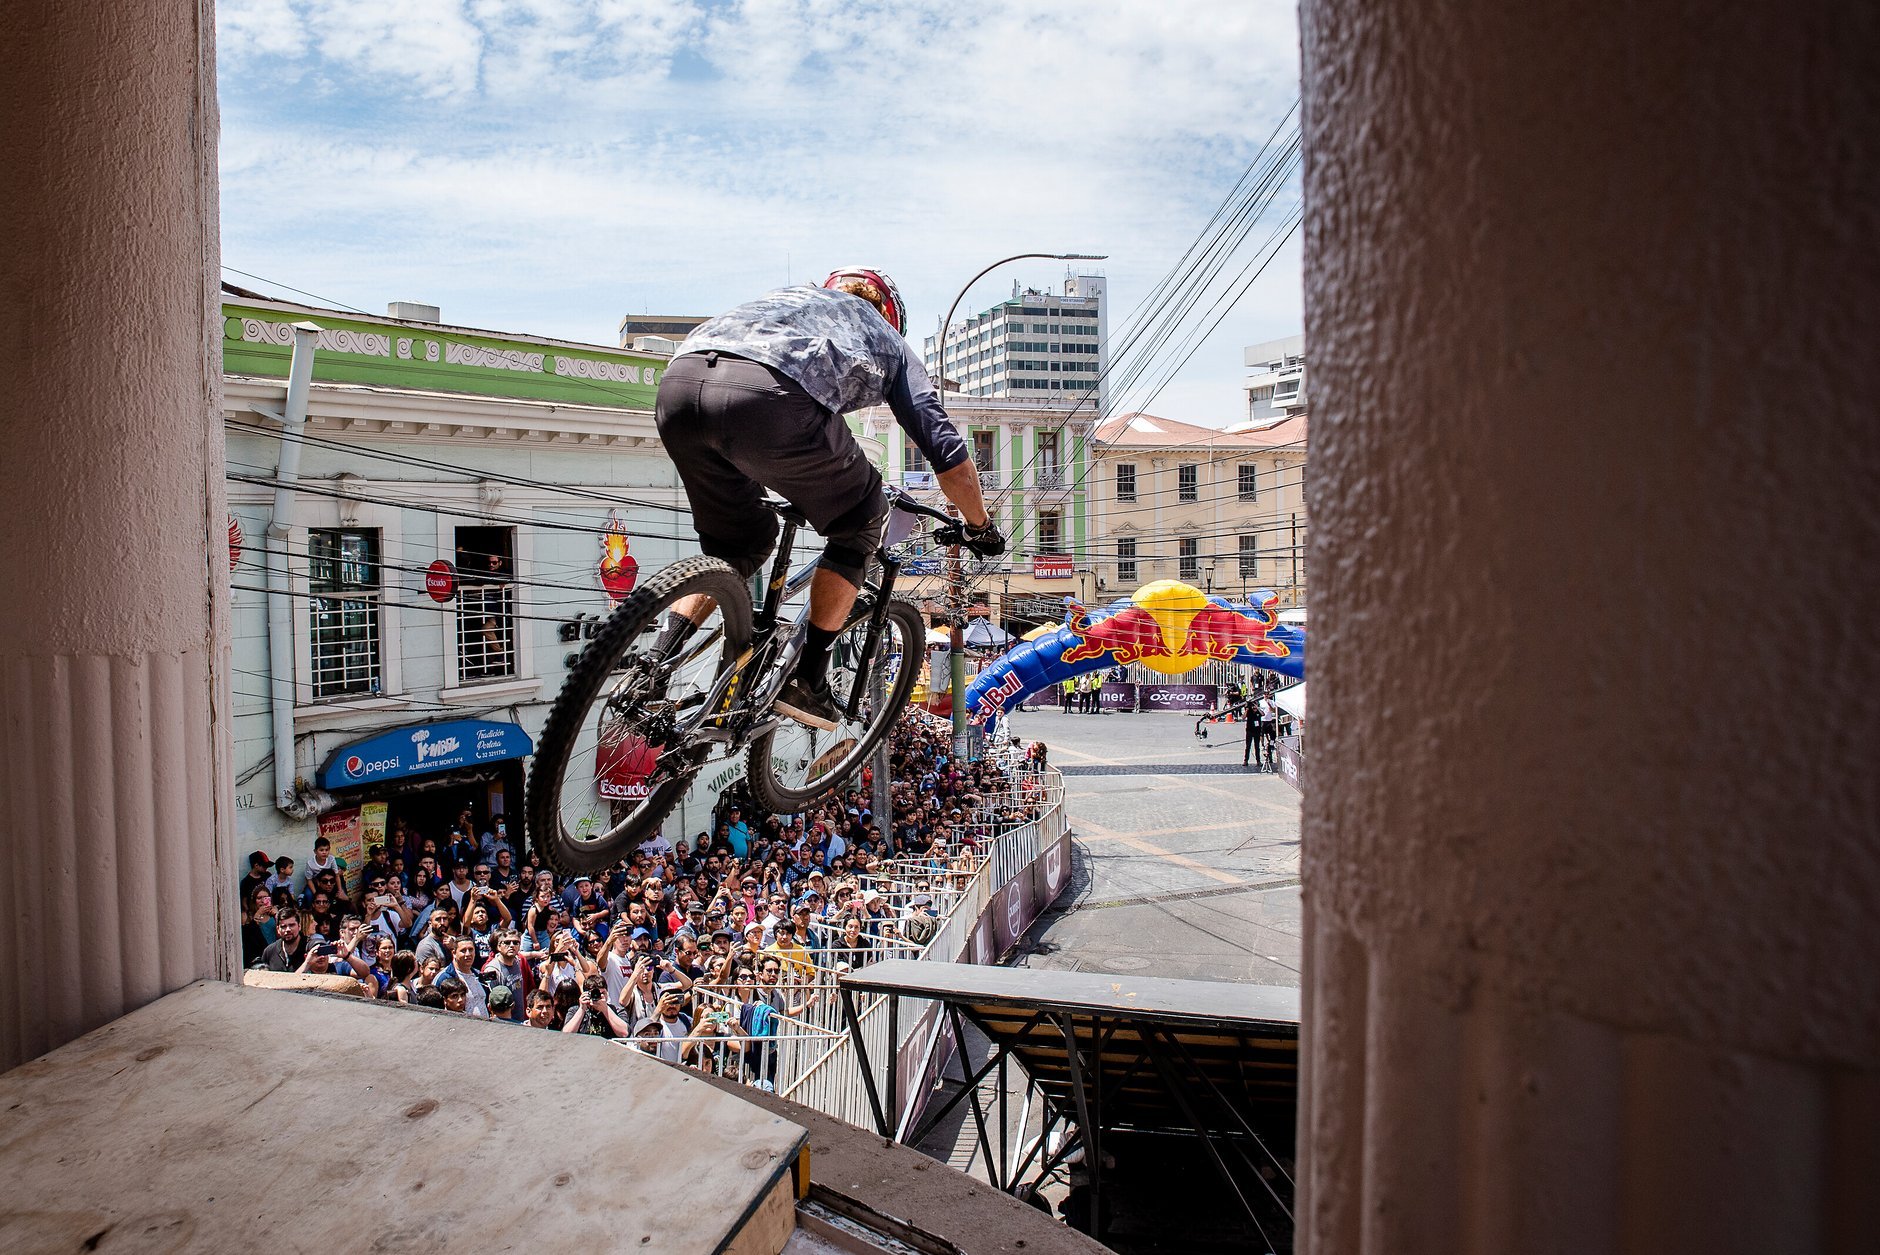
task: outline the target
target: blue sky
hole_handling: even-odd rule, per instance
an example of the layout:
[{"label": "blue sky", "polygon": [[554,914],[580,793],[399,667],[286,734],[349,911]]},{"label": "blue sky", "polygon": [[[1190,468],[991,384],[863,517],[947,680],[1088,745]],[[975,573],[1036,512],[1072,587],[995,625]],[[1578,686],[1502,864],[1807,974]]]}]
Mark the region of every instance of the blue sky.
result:
[{"label": "blue sky", "polygon": [[[370,311],[398,298],[440,304],[448,322],[610,343],[624,312],[713,313],[785,281],[815,281],[836,264],[874,264],[894,274],[911,306],[911,334],[929,334],[960,284],[995,257],[1030,250],[1106,253],[1115,328],[1190,243],[1298,92],[1294,5],[1266,0],[1030,0],[1004,8],[934,0],[883,3],[795,0],[224,0],[218,5],[224,263]],[[1174,418],[1220,425],[1238,414],[1241,345],[1300,329],[1300,272],[1296,238],[1150,409]],[[984,279],[961,308],[980,309],[1016,280],[1041,286],[1062,280],[1063,262],[1017,263]]]}]

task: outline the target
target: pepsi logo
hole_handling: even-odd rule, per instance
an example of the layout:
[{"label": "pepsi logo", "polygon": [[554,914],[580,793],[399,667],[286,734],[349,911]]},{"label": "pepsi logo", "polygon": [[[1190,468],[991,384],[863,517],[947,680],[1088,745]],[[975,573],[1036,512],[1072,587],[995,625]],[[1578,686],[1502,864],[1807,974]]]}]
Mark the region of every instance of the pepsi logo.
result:
[{"label": "pepsi logo", "polygon": [[364,766],[363,760],[358,755],[348,756],[345,765],[345,769],[348,775],[355,778],[363,774]]}]

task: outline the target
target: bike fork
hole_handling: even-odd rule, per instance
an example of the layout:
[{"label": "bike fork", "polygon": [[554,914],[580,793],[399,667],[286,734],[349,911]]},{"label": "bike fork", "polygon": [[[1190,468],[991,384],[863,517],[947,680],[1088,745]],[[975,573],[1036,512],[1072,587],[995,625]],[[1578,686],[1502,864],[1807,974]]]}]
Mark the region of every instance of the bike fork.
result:
[{"label": "bike fork", "polygon": [[[851,722],[858,717],[867,686],[863,681],[868,675],[887,615],[887,609],[895,579],[900,563],[882,550],[877,556],[882,569],[882,577],[878,589],[872,590],[875,600],[869,615],[869,630],[865,638],[856,674],[857,682],[853,685],[845,715]],[[872,591],[864,588],[863,596]]]}]

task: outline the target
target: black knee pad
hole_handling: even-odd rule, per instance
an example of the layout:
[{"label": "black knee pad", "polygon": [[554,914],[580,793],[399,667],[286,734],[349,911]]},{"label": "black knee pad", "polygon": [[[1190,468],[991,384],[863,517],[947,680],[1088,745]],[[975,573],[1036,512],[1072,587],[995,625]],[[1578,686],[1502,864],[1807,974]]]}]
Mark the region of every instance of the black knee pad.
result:
[{"label": "black knee pad", "polygon": [[868,562],[874,552],[873,548],[865,549],[855,548],[845,544],[830,543],[816,562],[819,568],[829,570],[858,587],[862,584]]},{"label": "black knee pad", "polygon": [[833,521],[825,531],[829,542],[816,565],[829,570],[859,586],[869,562],[880,545],[887,517],[886,502],[877,492],[873,494]]}]

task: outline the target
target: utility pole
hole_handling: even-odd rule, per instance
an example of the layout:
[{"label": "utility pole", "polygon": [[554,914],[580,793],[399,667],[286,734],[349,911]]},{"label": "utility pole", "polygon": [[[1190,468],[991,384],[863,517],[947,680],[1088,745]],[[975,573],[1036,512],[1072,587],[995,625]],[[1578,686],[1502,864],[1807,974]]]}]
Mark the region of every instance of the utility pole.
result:
[{"label": "utility pole", "polygon": [[[953,758],[963,763],[967,756],[967,728],[964,704],[963,630],[965,611],[965,574],[959,546],[950,546],[949,551],[950,684],[953,726]],[[940,367],[937,388],[944,399],[947,382],[947,341],[952,317],[973,284],[992,270],[1009,262],[1031,258],[1070,260],[1103,260],[1107,255],[1064,253],[1051,254],[1039,252],[1013,255],[996,261],[973,276],[956,296],[942,320],[936,343],[936,361]]]},{"label": "utility pole", "polygon": [[[892,841],[891,795],[889,785],[892,732],[878,744],[873,756],[872,771],[871,811],[873,819],[880,824],[884,840]],[[880,710],[886,699],[886,679],[882,666],[871,666],[869,699],[872,709]],[[902,641],[900,666],[907,667],[918,665],[917,660],[924,657],[924,641]]]},{"label": "utility pole", "polygon": [[[964,654],[963,633],[966,591],[965,568],[961,547],[953,544],[948,550],[948,608],[950,655],[950,684],[953,737],[953,761],[963,763],[967,760],[968,736],[965,703]],[[949,510],[957,516],[957,508]]]}]

